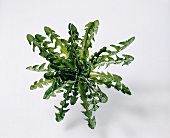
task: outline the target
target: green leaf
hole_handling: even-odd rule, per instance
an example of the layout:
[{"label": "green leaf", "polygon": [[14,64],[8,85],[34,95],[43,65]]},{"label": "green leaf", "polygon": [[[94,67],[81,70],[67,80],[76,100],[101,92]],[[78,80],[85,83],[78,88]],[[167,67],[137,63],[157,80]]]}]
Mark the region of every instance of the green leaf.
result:
[{"label": "green leaf", "polygon": [[55,79],[54,80],[52,84],[52,88],[54,92],[58,87],[58,79],[57,78]]},{"label": "green leaf", "polygon": [[37,69],[39,65],[34,65],[33,68],[35,71]]},{"label": "green leaf", "polygon": [[94,22],[94,32],[97,34],[99,23],[98,19],[97,21],[96,19]]},{"label": "green leaf", "polygon": [[80,98],[81,96],[82,101],[85,101],[87,97],[86,92],[86,84],[83,82],[79,81],[78,83],[78,87],[80,94]]},{"label": "green leaf", "polygon": [[85,110],[87,111],[82,111],[82,112],[86,117],[91,118],[92,114],[92,110]]},{"label": "green leaf", "polygon": [[[122,79],[119,75],[114,74],[110,74],[108,71],[106,75],[104,72],[99,73],[101,72],[91,72],[90,74],[90,78],[97,83],[101,85],[104,84],[105,84],[107,88],[109,88],[113,87],[117,90],[119,91],[120,90],[124,93],[129,94],[130,92],[131,91],[127,88],[122,86],[125,86],[121,83]],[[99,87],[97,87],[100,93],[101,93],[103,94],[99,97],[101,102],[107,102],[108,99],[106,95],[101,91]],[[113,82],[117,83],[114,85],[111,83]],[[97,79],[97,77],[100,77],[100,79]]]},{"label": "green leaf", "polygon": [[85,30],[85,35],[83,37],[82,44],[81,42],[82,48],[81,52],[82,51],[81,53],[83,54],[80,55],[83,60],[84,60],[84,64],[87,64],[85,63],[87,59],[86,58],[88,54],[87,53],[89,47],[91,47],[91,43],[92,39],[94,42],[94,33],[97,33],[99,22],[98,20],[93,21],[95,22],[90,22],[84,26],[86,27]]},{"label": "green leaf", "polygon": [[40,65],[29,66],[25,68],[32,71],[43,72],[48,70],[44,68],[44,67],[46,63],[44,63]]},{"label": "green leaf", "polygon": [[61,46],[62,44],[61,40],[57,38],[56,37],[55,48],[58,46]]},{"label": "green leaf", "polygon": [[119,46],[113,45],[109,45],[115,48],[118,53],[121,49],[121,47]]},{"label": "green leaf", "polygon": [[121,82],[120,81],[116,82],[116,83],[114,87],[115,89],[119,91],[120,89],[121,91]]},{"label": "green leaf", "polygon": [[48,45],[49,44],[52,42],[48,41],[44,41],[43,44],[43,46],[47,47]]},{"label": "green leaf", "polygon": [[54,72],[48,72],[44,74],[44,78],[48,80],[50,80],[54,78],[55,76]]},{"label": "green leaf", "polygon": [[100,107],[98,105],[94,104],[93,106],[93,110],[95,111]]},{"label": "green leaf", "polygon": [[36,86],[32,85],[30,86],[30,90],[33,90],[37,88]]},{"label": "green leaf", "polygon": [[72,33],[77,33],[77,28],[73,25],[75,24],[69,23],[68,27],[70,31],[69,32],[70,35],[74,34]]},{"label": "green leaf", "polygon": [[54,32],[56,32],[49,27],[45,26],[44,29],[45,32],[47,36],[48,36]]},{"label": "green leaf", "polygon": [[43,80],[42,77],[39,81],[35,81],[33,85],[30,86],[30,90],[33,90],[39,88],[43,88],[43,85],[49,85],[47,84],[52,83],[52,80],[45,80],[47,79]]},{"label": "green leaf", "polygon": [[60,36],[54,33],[52,33],[50,37],[52,43],[54,40],[55,39],[59,37]]},{"label": "green leaf", "polygon": [[125,46],[126,46],[130,45],[135,39],[135,37],[131,37],[131,38],[125,41],[118,43]]},{"label": "green leaf", "polygon": [[71,109],[64,110],[62,109],[60,113],[63,118],[64,118],[66,112],[67,112]]},{"label": "green leaf", "polygon": [[52,89],[52,86],[48,88],[45,93],[43,97],[43,99],[49,99],[51,97],[55,97],[56,96]]},{"label": "green leaf", "polygon": [[35,37],[36,38],[38,42],[44,42],[42,41],[46,39],[47,38],[39,34],[36,34]]},{"label": "green leaf", "polygon": [[70,103],[66,103],[66,99],[65,99],[61,101],[60,104],[63,108],[66,108],[69,104]]},{"label": "green leaf", "polygon": [[32,66],[27,66],[29,67],[25,67],[27,68],[25,69],[32,70]]},{"label": "green leaf", "polygon": [[126,86],[123,84],[122,85],[122,90],[121,91],[125,94],[131,95],[130,89]]},{"label": "green leaf", "polygon": [[70,85],[74,83],[76,81],[72,81],[71,80],[67,81],[64,83],[53,92],[59,93],[63,92],[63,89],[67,89],[67,85]]},{"label": "green leaf", "polygon": [[134,57],[130,55],[128,55],[122,54],[124,55],[121,55],[125,57],[124,62],[122,65],[129,65],[134,59]]},{"label": "green leaf", "polygon": [[56,113],[55,114],[56,118],[55,118],[57,122],[59,122],[63,120],[63,119],[60,114]]},{"label": "green leaf", "polygon": [[68,26],[69,32],[68,32],[70,35],[68,42],[71,42],[72,43],[76,40],[78,40],[79,33],[77,32],[77,28],[71,23],[70,22]]},{"label": "green leaf", "polygon": [[46,63],[44,63],[40,65],[39,68],[40,71],[44,71],[44,67]]},{"label": "green leaf", "polygon": [[106,94],[102,93],[100,99],[101,103],[106,103],[108,100],[108,98]]},{"label": "green leaf", "polygon": [[78,98],[79,97],[71,97],[70,102],[71,105],[74,105],[76,102]]},{"label": "green leaf", "polygon": [[31,45],[34,40],[34,38],[31,34],[27,34],[27,39],[30,45]]},{"label": "green leaf", "polygon": [[55,47],[56,49],[58,45],[59,46],[61,47],[60,52],[61,50],[61,53],[65,54],[68,58],[69,54],[69,51],[68,53],[66,46],[63,45],[61,41],[61,39],[56,38]]},{"label": "green leaf", "polygon": [[56,107],[58,106],[54,106],[59,112],[60,113],[55,113],[56,117],[56,121],[59,122],[63,120],[65,115],[65,113],[69,111],[69,109],[65,110],[62,108]]},{"label": "green leaf", "polygon": [[97,86],[97,91],[98,91],[100,95],[98,96],[101,103],[106,103],[108,100],[108,98],[106,94],[102,92],[99,86]]},{"label": "green leaf", "polygon": [[69,55],[69,51],[68,53],[67,48],[63,45],[61,45],[61,53],[65,54],[67,58]]},{"label": "green leaf", "polygon": [[88,126],[92,129],[94,129],[96,125],[96,120],[94,115],[92,119],[88,119]]},{"label": "green leaf", "polygon": [[113,78],[114,82],[118,82],[122,81],[122,79],[119,75],[113,74]]}]

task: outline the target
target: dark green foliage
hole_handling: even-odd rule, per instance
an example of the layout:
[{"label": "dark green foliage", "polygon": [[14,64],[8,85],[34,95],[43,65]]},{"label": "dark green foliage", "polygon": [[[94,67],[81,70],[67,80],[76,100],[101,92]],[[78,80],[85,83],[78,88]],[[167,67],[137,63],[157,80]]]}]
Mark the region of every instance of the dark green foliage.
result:
[{"label": "dark green foliage", "polygon": [[27,39],[30,45],[32,45],[30,44],[34,41],[34,37],[30,34],[27,34]]},{"label": "dark green foliage", "polygon": [[[45,92],[43,99],[48,99],[52,97],[55,97],[57,93],[63,93],[63,99],[60,103],[60,107],[56,106],[54,107],[59,111],[55,114],[56,118],[56,121],[59,122],[64,119],[65,115],[69,110],[69,105],[73,105],[76,104],[77,100],[81,99],[81,104],[85,110],[81,112],[85,115],[88,125],[92,129],[94,129],[96,125],[96,120],[93,114],[99,107],[99,103],[107,103],[108,99],[107,95],[100,89],[99,85],[105,85],[107,89],[112,87],[121,92],[125,94],[131,95],[130,89],[126,85],[122,83],[122,78],[115,74],[94,71],[94,69],[99,68],[106,65],[106,69],[109,65],[114,64],[128,65],[135,59],[131,55],[123,54],[120,56],[117,54],[128,46],[134,41],[135,37],[130,38],[126,41],[121,42],[117,45],[111,44],[112,51],[106,48],[108,47],[104,47],[90,56],[89,55],[89,48],[92,48],[92,41],[94,41],[94,34],[98,32],[99,21],[95,20],[94,22],[89,22],[85,27],[85,34],[83,37],[79,37],[78,29],[71,23],[69,23],[68,28],[69,37],[68,40],[64,39],[61,39],[59,35],[55,33],[55,31],[45,25],[44,30],[47,36],[47,38],[37,33],[34,38],[30,33],[27,36],[28,43],[33,46],[33,52],[37,47],[39,50],[39,55],[47,60],[47,62],[40,65],[36,65],[27,67],[26,69],[39,72],[44,72],[44,78],[34,82],[34,84],[30,86],[30,89],[33,90],[37,88],[43,88],[44,85],[50,84],[49,88]],[[59,47],[61,51],[55,51]]]}]

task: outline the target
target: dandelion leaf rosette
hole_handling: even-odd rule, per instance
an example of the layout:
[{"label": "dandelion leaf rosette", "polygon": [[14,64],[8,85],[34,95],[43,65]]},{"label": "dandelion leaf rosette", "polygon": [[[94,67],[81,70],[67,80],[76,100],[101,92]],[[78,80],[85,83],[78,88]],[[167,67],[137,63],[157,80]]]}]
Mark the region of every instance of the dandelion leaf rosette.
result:
[{"label": "dandelion leaf rosette", "polygon": [[48,99],[55,96],[59,93],[63,94],[63,99],[58,106],[55,106],[56,110],[55,117],[56,121],[59,122],[63,120],[66,114],[69,110],[69,106],[74,105],[80,98],[82,107],[83,106],[84,110],[82,112],[84,115],[89,127],[92,129],[94,129],[96,125],[96,120],[93,114],[99,107],[100,103],[106,103],[108,99],[107,95],[100,89],[99,85],[105,85],[108,89],[112,87],[118,91],[122,92],[124,94],[131,95],[131,91],[126,85],[122,83],[122,78],[118,75],[107,72],[106,73],[102,72],[95,71],[95,69],[105,66],[105,68],[112,64],[119,64],[123,66],[128,65],[134,60],[133,56],[126,54],[119,55],[119,53],[131,44],[135,39],[135,37],[131,37],[130,39],[121,42],[116,45],[114,44],[110,44],[110,50],[106,47],[101,48],[99,51],[94,53],[95,54],[90,55],[89,48],[92,48],[92,42],[95,41],[94,37],[98,30],[99,23],[98,19],[85,25],[85,32],[84,36],[80,37],[77,29],[73,23],[69,23],[68,28],[69,38],[65,39],[61,38],[54,30],[46,26],[44,27],[45,35],[37,34],[34,36],[30,34],[27,35],[27,39],[32,48],[34,52],[37,48],[39,51],[39,55],[46,59],[46,63],[41,64],[27,67],[26,69],[33,71],[40,72],[44,72],[43,78],[39,79],[40,80],[34,82],[30,87],[31,90],[48,86],[48,88],[44,94],[43,99]]}]

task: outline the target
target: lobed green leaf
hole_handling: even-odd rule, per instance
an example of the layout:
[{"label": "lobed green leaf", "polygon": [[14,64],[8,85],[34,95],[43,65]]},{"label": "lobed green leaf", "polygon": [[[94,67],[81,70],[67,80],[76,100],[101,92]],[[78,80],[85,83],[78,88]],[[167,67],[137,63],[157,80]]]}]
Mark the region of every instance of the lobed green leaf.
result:
[{"label": "lobed green leaf", "polygon": [[31,34],[27,34],[27,39],[30,45],[31,45],[34,40],[34,38]]}]

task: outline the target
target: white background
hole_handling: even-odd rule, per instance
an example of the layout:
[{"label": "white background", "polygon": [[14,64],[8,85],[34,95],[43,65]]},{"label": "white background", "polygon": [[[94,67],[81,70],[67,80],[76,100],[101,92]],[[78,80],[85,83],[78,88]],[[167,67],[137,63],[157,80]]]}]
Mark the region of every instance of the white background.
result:
[{"label": "white background", "polygon": [[[136,138],[170,138],[170,70],[170,1],[166,0],[83,0],[85,1],[77,0],[19,0],[15,1],[9,0],[0,0],[0,138],[79,138]],[[29,71],[25,69],[27,66],[37,64],[43,63],[45,60],[38,56],[38,51],[33,54],[32,48],[28,43],[25,35],[29,33],[34,34],[39,33],[44,35],[43,28],[46,25],[56,30],[57,33],[64,38],[68,37],[68,31],[67,27],[69,22],[75,23],[82,36],[85,23],[97,19],[100,21],[99,31],[96,37],[96,41],[93,46],[92,53],[104,46],[108,46],[113,43],[128,39],[132,36],[136,36],[135,42],[123,52],[134,56],[135,60],[131,65],[126,67],[110,66],[107,70],[122,76],[125,84],[131,88],[132,96],[125,95],[113,89],[108,90],[102,86],[103,91],[110,97],[108,103],[101,105],[99,110],[95,113],[97,121],[97,125],[95,130],[90,130],[81,112],[82,108],[79,103],[70,107],[71,109],[66,115],[65,119],[60,123],[55,122],[55,114],[56,110],[53,106],[58,104],[61,98],[60,96],[51,99],[47,101],[42,99],[44,92],[46,88],[33,91],[29,91],[29,86],[36,80],[40,79],[43,74]]]}]

